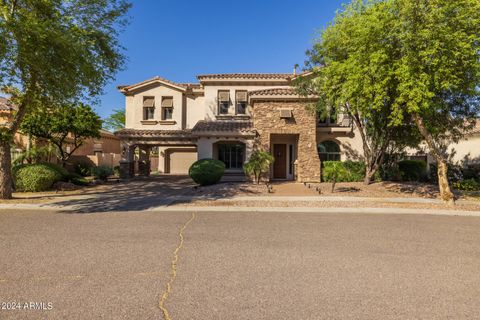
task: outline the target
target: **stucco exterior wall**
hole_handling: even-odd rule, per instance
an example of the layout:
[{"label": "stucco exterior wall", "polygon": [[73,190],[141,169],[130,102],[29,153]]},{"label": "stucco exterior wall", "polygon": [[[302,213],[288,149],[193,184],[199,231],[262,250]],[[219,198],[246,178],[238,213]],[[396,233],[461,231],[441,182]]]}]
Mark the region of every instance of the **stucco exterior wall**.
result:
[{"label": "stucco exterior wall", "polygon": [[449,148],[449,153],[452,154],[453,152],[452,162],[457,164],[464,165],[476,163],[480,163],[480,134],[477,134],[468,136],[464,139],[455,144],[452,144]]},{"label": "stucco exterior wall", "polygon": [[[215,120],[218,113],[218,91],[221,90],[230,91],[230,100],[229,115],[235,115],[235,92],[238,90],[243,90],[250,91],[268,88],[273,87],[283,88],[289,86],[269,85],[236,85],[228,84],[222,85],[217,84],[213,85],[205,85],[205,102],[204,100],[205,108],[205,120]],[[252,115],[252,109],[251,105],[248,105],[246,115]]]},{"label": "stucco exterior wall", "polygon": [[317,144],[326,141],[334,141],[339,145],[341,154],[341,161],[345,161],[350,160],[355,161],[359,161],[364,159],[362,140],[359,131],[354,126],[354,129],[342,128],[343,132],[317,132]]},{"label": "stucco exterior wall", "polygon": [[186,129],[192,129],[198,121],[205,119],[206,110],[205,105],[205,96],[187,96],[186,101]]},{"label": "stucco exterior wall", "polygon": [[[136,92],[133,96],[127,96],[126,101],[126,128],[135,129],[171,130],[181,130],[182,127],[185,104],[183,92],[177,89],[165,85],[155,84]],[[162,97],[173,97],[173,109],[172,120],[176,122],[173,124],[161,124],[161,105]],[[155,108],[153,120],[159,123],[151,124],[142,123],[143,119],[143,105],[144,97],[155,97]]]},{"label": "stucco exterior wall", "polygon": [[[273,101],[271,102],[256,102],[253,106],[253,125],[257,129],[259,136],[257,147],[272,153],[271,146],[271,140],[272,134],[298,135],[296,175],[299,182],[320,182],[320,160],[317,152],[316,129],[316,115],[306,108],[307,103],[303,102],[291,102]],[[280,118],[280,109],[287,108],[292,110],[293,118],[285,119]]]}]

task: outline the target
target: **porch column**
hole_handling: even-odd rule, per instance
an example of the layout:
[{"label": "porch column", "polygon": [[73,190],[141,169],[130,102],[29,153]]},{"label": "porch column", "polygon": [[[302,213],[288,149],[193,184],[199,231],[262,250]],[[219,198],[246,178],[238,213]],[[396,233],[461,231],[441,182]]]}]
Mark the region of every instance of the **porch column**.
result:
[{"label": "porch column", "polygon": [[120,172],[120,178],[122,179],[126,179],[133,178],[134,176],[134,152],[135,146],[130,145],[122,142],[122,157],[120,161],[119,160]]},{"label": "porch column", "polygon": [[151,172],[150,163],[150,149],[152,149],[148,146],[140,146],[139,149],[139,163],[138,161],[139,174],[143,176],[150,176],[150,170]]}]

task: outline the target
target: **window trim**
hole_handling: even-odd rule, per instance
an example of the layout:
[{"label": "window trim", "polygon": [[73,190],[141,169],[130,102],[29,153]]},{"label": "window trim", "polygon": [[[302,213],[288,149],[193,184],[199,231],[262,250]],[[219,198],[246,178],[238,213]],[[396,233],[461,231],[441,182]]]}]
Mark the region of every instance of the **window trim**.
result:
[{"label": "window trim", "polygon": [[[153,96],[143,96],[143,100],[142,104],[143,110],[143,118],[142,116],[143,121],[150,121],[155,119],[155,97]],[[147,106],[146,102],[148,101],[150,100],[152,101],[151,106],[149,103]],[[149,115],[148,110],[151,110],[151,118],[147,115]]]},{"label": "window trim", "polygon": [[[217,114],[220,115],[226,115],[230,114],[230,100],[231,102],[230,94],[230,90],[218,90],[217,93],[217,99],[218,103],[217,108]],[[220,99],[221,93],[228,93],[228,100],[222,100]],[[226,109],[225,107],[226,112],[221,112],[222,108],[222,105],[225,105],[226,103]]]},{"label": "window trim", "polygon": [[[332,140],[326,140],[317,144],[317,152],[321,162],[326,161],[341,161],[342,152],[341,149],[341,144],[336,141]],[[326,152],[320,152],[320,145],[324,144],[327,143],[331,143],[335,144],[338,149],[338,151],[328,151],[326,147]],[[326,156],[326,158],[322,159],[322,155]]]}]

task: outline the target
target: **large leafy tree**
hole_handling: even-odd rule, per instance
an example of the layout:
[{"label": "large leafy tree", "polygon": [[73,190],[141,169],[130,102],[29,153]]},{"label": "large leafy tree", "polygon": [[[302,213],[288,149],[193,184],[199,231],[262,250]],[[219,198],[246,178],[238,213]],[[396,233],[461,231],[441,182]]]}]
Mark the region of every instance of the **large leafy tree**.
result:
[{"label": "large leafy tree", "polygon": [[399,145],[413,144],[417,141],[415,133],[411,125],[395,121],[389,116],[393,113],[398,84],[395,75],[394,64],[398,56],[394,46],[388,45],[390,35],[389,31],[395,23],[394,16],[384,15],[384,3],[377,1],[366,2],[359,0],[355,0],[336,15],[335,20],[323,31],[311,50],[307,52],[308,58],[307,67],[311,72],[297,80],[295,84],[301,93],[318,95],[319,99],[316,108],[320,115],[333,108],[338,113],[347,114],[353,121],[362,139],[364,157],[366,164],[365,184],[369,184],[381,165],[388,147],[395,139]]},{"label": "large leafy tree", "polygon": [[41,108],[25,116],[20,129],[23,133],[31,135],[33,137],[46,139],[57,148],[59,157],[64,167],[70,157],[83,143],[88,138],[100,138],[100,130],[102,127],[102,122],[99,116],[87,105],[81,104],[77,106],[73,105],[66,105],[55,107],[45,108]]},{"label": "large leafy tree", "polygon": [[[398,96],[395,101],[395,111],[392,116],[397,122],[412,121],[416,124],[422,137],[437,161],[439,186],[442,199],[446,202],[453,204],[454,200],[447,177],[447,155],[445,151],[447,144],[458,139],[471,128],[479,111],[480,95],[478,88],[480,81],[480,0],[390,0],[384,11],[386,15],[395,16],[395,23],[389,31],[390,35],[389,40],[385,45],[398,47],[399,59],[395,61],[395,76],[398,82]],[[409,117],[403,117],[406,112]]]},{"label": "large leafy tree", "polygon": [[115,109],[104,121],[104,128],[108,130],[115,131],[119,130],[125,127],[125,122],[126,118],[125,111],[124,109]]},{"label": "large leafy tree", "polygon": [[13,97],[18,108],[13,121],[0,128],[0,198],[11,198],[12,187],[11,172],[10,144],[25,115],[29,113],[32,106],[36,100],[47,107],[53,100],[53,105],[62,105],[82,100],[92,99],[98,95],[106,83],[123,64],[124,59],[118,39],[119,32],[126,23],[124,16],[131,5],[125,0],[0,0],[0,88],[18,88],[23,94]]}]

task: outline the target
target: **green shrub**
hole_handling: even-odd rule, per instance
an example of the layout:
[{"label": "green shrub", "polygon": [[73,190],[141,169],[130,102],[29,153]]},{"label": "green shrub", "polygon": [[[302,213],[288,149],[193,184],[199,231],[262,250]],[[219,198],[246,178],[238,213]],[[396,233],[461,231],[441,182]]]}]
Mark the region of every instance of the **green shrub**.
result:
[{"label": "green shrub", "polygon": [[44,162],[40,164],[42,164],[54,170],[60,174],[62,178],[60,179],[63,181],[68,181],[69,173],[66,169],[56,164],[51,163],[47,162]]},{"label": "green shrub", "polygon": [[462,172],[463,179],[474,179],[480,181],[480,164],[472,164],[470,165],[465,166],[467,167],[460,169],[463,171]]},{"label": "green shrub", "polygon": [[[343,162],[337,161],[326,161],[322,162],[322,166],[323,164],[322,173],[322,181],[329,181],[330,175],[332,169],[328,169],[334,166],[336,171],[340,171],[343,173],[337,177],[337,182],[360,182],[364,180],[365,174],[365,163],[363,162],[347,161]],[[338,168],[341,167],[342,169]]]},{"label": "green shrub", "polygon": [[13,175],[15,189],[18,191],[31,192],[35,192],[50,190],[55,182],[60,181],[65,177],[56,170],[57,169],[45,163],[38,163],[40,164],[22,165],[14,167],[12,171]]},{"label": "green shrub", "polygon": [[480,182],[479,182],[474,179],[466,179],[464,180],[458,181],[453,183],[453,188],[464,191],[480,191]]},{"label": "green shrub", "polygon": [[107,180],[109,176],[113,175],[113,170],[110,166],[102,165],[101,166],[93,167],[92,169],[92,173],[95,178],[100,180],[105,181]]},{"label": "green shrub", "polygon": [[114,175],[119,177],[120,175],[120,166],[118,165],[113,167],[113,171]]},{"label": "green shrub", "polygon": [[398,167],[403,181],[425,181],[427,177],[427,164],[425,161],[417,160],[403,160],[398,162]]},{"label": "green shrub", "polygon": [[89,181],[82,176],[76,173],[70,173],[68,177],[68,182],[70,182],[76,185],[83,186],[89,185]]},{"label": "green shrub", "polygon": [[202,186],[207,185],[211,185],[219,182],[223,175],[225,170],[225,164],[219,160],[209,159],[201,159],[192,164],[189,170],[189,175],[192,179],[194,181]]},{"label": "green shrub", "polygon": [[383,165],[380,169],[382,179],[386,181],[399,181],[402,179],[401,172],[397,164],[394,165],[384,166]]},{"label": "green shrub", "polygon": [[79,162],[75,167],[75,173],[76,173],[84,177],[92,174],[92,168],[94,167],[93,165],[86,162]]}]

